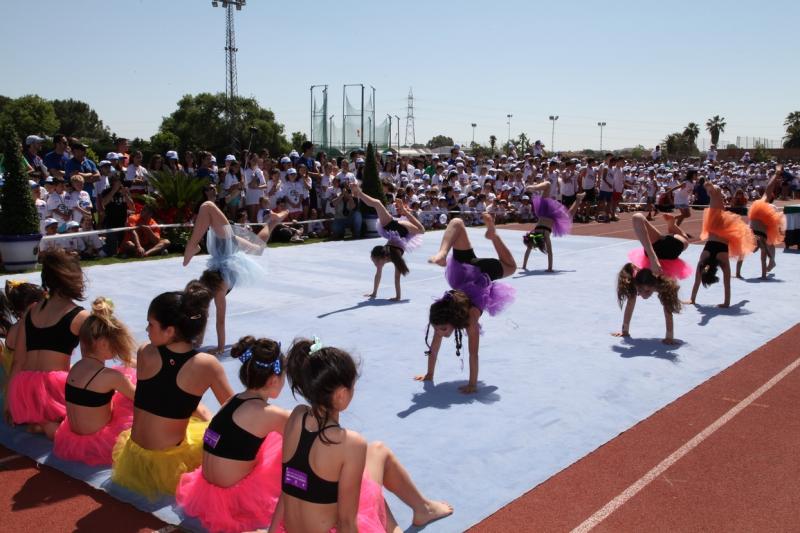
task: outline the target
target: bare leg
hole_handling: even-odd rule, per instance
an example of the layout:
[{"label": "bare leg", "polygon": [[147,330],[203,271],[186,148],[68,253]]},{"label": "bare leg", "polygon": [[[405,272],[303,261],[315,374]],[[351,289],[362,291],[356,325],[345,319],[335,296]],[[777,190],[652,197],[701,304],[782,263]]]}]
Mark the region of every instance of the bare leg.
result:
[{"label": "bare leg", "polygon": [[761,272],[761,279],[765,280],[767,279],[768,265],[768,252],[767,245],[765,239],[759,237],[757,243],[760,250]]},{"label": "bare leg", "polygon": [[739,279],[743,279],[743,277],[741,273],[741,269],[743,265],[743,259],[739,258],[741,259],[737,260],[735,277]]},{"label": "bare leg", "polygon": [[726,308],[730,307],[731,295],[731,271],[729,259],[727,254],[719,254],[720,259],[719,260],[720,266],[723,272],[724,296],[724,302],[717,307]]},{"label": "bare leg", "polygon": [[284,221],[288,215],[288,211],[284,211],[279,213],[271,212],[270,215],[269,220],[259,232],[258,236],[265,244],[268,243],[270,235],[272,231],[276,226]]},{"label": "bare leg", "polygon": [[548,261],[548,265],[547,272],[554,272],[553,267],[553,258],[552,243],[550,235],[551,231],[544,231],[544,239],[547,252]]},{"label": "bare leg", "polygon": [[198,212],[189,241],[187,243],[184,254],[183,266],[188,265],[192,258],[199,250],[199,244],[208,229],[212,228],[218,238],[224,238],[226,234],[224,227],[230,225],[223,212],[211,201],[206,201],[201,206]]},{"label": "bare leg", "polygon": [[372,442],[368,448],[365,468],[371,479],[396,495],[414,511],[413,525],[419,527],[452,514],[454,508],[445,502],[431,500],[424,497],[415,485],[410,475],[390,449],[380,442]]},{"label": "bare leg", "polygon": [[523,265],[523,270],[527,270],[527,266],[528,260],[532,250],[533,246],[527,246],[526,249],[524,256]]},{"label": "bare leg", "polygon": [[767,271],[771,271],[775,268],[776,264],[775,257],[775,246],[773,245],[767,245],[767,252],[769,256],[769,262],[767,267]]},{"label": "bare leg", "polygon": [[702,270],[701,270],[705,260],[709,257],[709,252],[703,251],[698,261],[695,278],[690,300],[685,301],[682,303],[694,305],[696,303],[696,299],[699,289],[701,282],[701,276]]},{"label": "bare leg", "polygon": [[498,258],[503,267],[503,277],[511,276],[516,271],[517,266],[515,259],[502,240],[496,233],[494,221],[490,214],[484,213],[482,217],[487,229],[485,235],[487,239],[491,240],[498,255]]},{"label": "bare leg", "polygon": [[443,236],[439,251],[433,256],[428,259],[428,263],[433,263],[442,266],[446,266],[446,261],[447,255],[452,248],[463,250],[467,250],[472,248],[466,230],[463,220],[458,218],[454,218],[448,224]]},{"label": "bare leg", "polygon": [[169,240],[165,239],[160,239],[154,247],[149,250],[145,252],[144,256],[147,257],[160,254],[164,250],[171,244]]},{"label": "bare leg", "polygon": [[662,218],[668,223],[667,232],[683,240],[684,240],[684,250],[688,245],[688,240],[692,237],[686,233],[677,225],[675,216],[668,213],[663,213]]},{"label": "bare leg", "polygon": [[585,192],[577,194],[575,202],[570,207],[568,211],[571,220],[573,220],[577,211],[582,204],[583,206],[583,200],[585,196]]}]

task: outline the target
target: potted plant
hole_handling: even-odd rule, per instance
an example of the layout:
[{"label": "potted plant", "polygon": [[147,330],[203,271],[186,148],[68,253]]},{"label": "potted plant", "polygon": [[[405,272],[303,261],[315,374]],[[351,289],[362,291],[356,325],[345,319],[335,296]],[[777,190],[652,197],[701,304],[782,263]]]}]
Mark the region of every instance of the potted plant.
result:
[{"label": "potted plant", "polygon": [[[181,172],[173,173],[165,171],[151,173],[149,180],[154,192],[142,197],[145,203],[153,209],[156,220],[162,223],[169,224],[187,222],[193,218],[195,208],[203,199],[203,188],[208,184],[208,180],[190,177]],[[170,249],[174,251],[182,251],[192,230],[178,227],[178,228],[165,228],[164,236],[170,240],[171,244]]]},{"label": "potted plant", "polygon": [[[379,178],[377,163],[373,146],[370,142],[366,151],[366,158],[361,187],[365,194],[381,201],[382,203],[386,204],[386,198],[383,190],[383,186]],[[366,231],[365,236],[370,237],[374,237],[378,236],[377,227],[378,221],[377,212],[372,208],[362,203],[361,202],[360,207],[366,226]]]},{"label": "potted plant", "polygon": [[33,269],[37,263],[40,241],[42,237],[39,227],[39,221],[28,178],[23,166],[21,148],[13,126],[6,124],[2,131],[2,136],[5,141],[4,160],[4,182],[0,195],[0,254],[5,271],[19,271]]}]

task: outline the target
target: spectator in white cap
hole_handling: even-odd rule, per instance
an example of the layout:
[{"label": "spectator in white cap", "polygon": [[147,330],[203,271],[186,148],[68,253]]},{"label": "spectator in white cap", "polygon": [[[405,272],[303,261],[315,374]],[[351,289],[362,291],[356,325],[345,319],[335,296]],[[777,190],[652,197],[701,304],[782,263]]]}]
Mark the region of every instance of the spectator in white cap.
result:
[{"label": "spectator in white cap", "polygon": [[179,162],[179,157],[177,151],[171,150],[167,151],[165,155],[166,163],[164,170],[174,175],[180,172],[183,172],[183,169]]},{"label": "spectator in white cap", "polygon": [[41,197],[41,188],[38,182],[34,180],[29,180],[29,184],[31,188],[31,193],[34,200],[38,215],[40,227],[40,233],[44,233],[44,220],[48,217],[46,202]]},{"label": "spectator in white cap", "polygon": [[42,143],[45,139],[42,137],[35,135],[28,135],[25,142],[26,146],[24,154],[25,159],[30,167],[29,177],[38,181],[42,179],[48,175],[48,170],[43,160],[39,155]]},{"label": "spectator in white cap", "polygon": [[[41,260],[43,253],[52,250],[54,250],[61,247],[60,239],[44,239],[40,242],[39,249],[39,259]],[[52,236],[57,235],[59,225],[59,221],[53,218],[46,218],[42,224],[44,228],[42,232],[44,236]]]}]

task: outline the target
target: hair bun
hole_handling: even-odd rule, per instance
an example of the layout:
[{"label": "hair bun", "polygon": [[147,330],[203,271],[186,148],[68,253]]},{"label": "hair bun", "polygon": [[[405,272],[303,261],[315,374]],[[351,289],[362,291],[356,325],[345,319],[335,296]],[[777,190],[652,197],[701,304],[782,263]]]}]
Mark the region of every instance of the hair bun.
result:
[{"label": "hair bun", "polygon": [[238,359],[249,349],[255,348],[256,341],[255,337],[249,335],[239,339],[239,341],[232,346],[230,351],[231,357]]}]

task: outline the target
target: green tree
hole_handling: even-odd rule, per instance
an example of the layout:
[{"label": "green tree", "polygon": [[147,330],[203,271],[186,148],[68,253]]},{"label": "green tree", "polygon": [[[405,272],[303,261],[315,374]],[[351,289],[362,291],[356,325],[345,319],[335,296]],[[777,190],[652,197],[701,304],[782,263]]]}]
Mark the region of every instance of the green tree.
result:
[{"label": "green tree", "polygon": [[795,111],[788,114],[784,123],[787,128],[794,125],[796,126],[800,125],[800,111]]},{"label": "green tree", "polygon": [[71,137],[77,137],[99,141],[104,141],[111,138],[110,131],[99,118],[96,112],[87,103],[73,99],[61,100],[52,100],[52,105],[55,113],[60,123],[59,132]]},{"label": "green tree", "polygon": [[517,139],[513,141],[516,147],[522,152],[527,151],[530,146],[530,141],[527,135],[524,132],[519,135]]},{"label": "green tree", "polygon": [[291,142],[292,148],[298,151],[302,156],[301,148],[303,143],[308,141],[306,134],[301,132],[293,132],[291,135]]},{"label": "green tree", "polygon": [[4,142],[4,185],[0,192],[0,233],[7,235],[27,235],[39,233],[39,221],[27,175],[22,164],[23,156],[21,150],[21,145],[16,131],[11,123],[7,122],[2,125],[1,135]]},{"label": "green tree", "polygon": [[498,138],[494,135],[490,135],[489,141],[492,152],[496,151],[495,150],[497,139]]},{"label": "green tree", "polygon": [[691,121],[686,127],[683,132],[683,136],[687,138],[689,142],[695,144],[700,132],[699,125]]},{"label": "green tree", "polygon": [[726,125],[725,118],[718,115],[715,116],[707,120],[706,125],[706,130],[710,133],[711,137],[711,144],[717,145],[721,132],[722,134],[725,130]]},{"label": "green tree", "polygon": [[436,148],[448,146],[452,146],[455,144],[452,138],[444,135],[436,135],[426,143],[427,148],[431,149]]},{"label": "green tree", "polygon": [[695,143],[682,132],[675,132],[667,136],[662,143],[664,150],[668,156],[675,157],[684,157],[698,154],[699,152]]},{"label": "green tree", "polygon": [[800,148],[800,123],[789,125],[786,130],[786,134],[783,139],[784,140],[783,145],[784,148]]},{"label": "green tree", "polygon": [[176,150],[180,144],[180,140],[174,133],[159,131],[151,137],[148,148],[152,153],[156,153],[164,155],[168,150]]},{"label": "green tree", "polygon": [[58,129],[60,125],[53,108],[52,103],[36,95],[27,95],[7,102],[0,117],[0,123],[8,122],[16,132],[24,137],[33,134],[45,136],[54,134]]},{"label": "green tree", "polygon": [[215,153],[223,153],[247,146],[251,132],[250,128],[254,128],[252,148],[267,148],[273,154],[287,153],[291,146],[284,136],[284,126],[276,122],[274,114],[271,110],[262,108],[254,98],[235,97],[230,107],[233,118],[233,126],[229,125],[228,115],[229,105],[224,93],[202,93],[197,95],[186,95],[179,100],[177,110],[163,119],[159,132],[174,134],[180,141],[179,147],[174,148],[180,151],[191,150],[209,150]]}]

